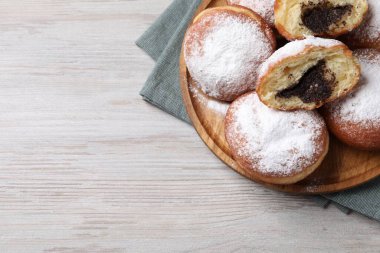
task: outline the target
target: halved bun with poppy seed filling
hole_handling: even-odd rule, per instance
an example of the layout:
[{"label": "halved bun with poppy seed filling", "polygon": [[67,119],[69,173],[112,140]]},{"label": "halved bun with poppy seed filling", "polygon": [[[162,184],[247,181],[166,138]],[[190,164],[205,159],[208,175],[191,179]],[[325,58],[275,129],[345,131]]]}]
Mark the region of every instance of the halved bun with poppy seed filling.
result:
[{"label": "halved bun with poppy seed filling", "polygon": [[350,93],[357,86],[360,76],[360,66],[357,60],[347,46],[337,40],[309,37],[304,40],[294,41],[289,43],[275,52],[262,66],[260,71],[257,92],[262,102],[272,108],[282,110],[295,110],[299,109],[312,110],[319,107],[328,102],[333,101]]},{"label": "halved bun with poppy seed filling", "polygon": [[362,22],[368,10],[368,5],[367,0],[276,0],[274,9],[275,17],[275,25],[279,32],[289,40],[301,39],[307,36],[337,37],[350,31],[359,26]]}]

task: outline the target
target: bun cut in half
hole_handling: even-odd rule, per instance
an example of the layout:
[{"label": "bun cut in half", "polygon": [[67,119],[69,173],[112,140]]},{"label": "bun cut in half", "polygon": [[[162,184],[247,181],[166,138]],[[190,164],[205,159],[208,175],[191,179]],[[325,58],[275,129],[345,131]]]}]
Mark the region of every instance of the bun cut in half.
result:
[{"label": "bun cut in half", "polygon": [[311,110],[321,107],[325,103],[333,101],[348,94],[354,89],[358,82],[360,77],[360,66],[357,60],[347,46],[337,40],[309,37],[304,40],[294,41],[289,43],[275,52],[262,66],[260,73],[257,92],[262,102],[272,108],[282,110],[296,110],[298,109]]},{"label": "bun cut in half", "polygon": [[276,0],[274,14],[275,12],[275,25],[281,35],[282,35],[289,40],[301,39],[307,36],[336,37],[351,31],[361,24],[367,12],[368,8],[367,0]]}]

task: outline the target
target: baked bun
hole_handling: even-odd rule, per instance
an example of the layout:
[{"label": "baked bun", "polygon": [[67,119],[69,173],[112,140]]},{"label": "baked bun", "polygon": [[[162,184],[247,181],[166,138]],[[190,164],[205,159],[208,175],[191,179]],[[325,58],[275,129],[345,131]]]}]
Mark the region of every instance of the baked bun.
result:
[{"label": "baked bun", "polygon": [[315,36],[336,37],[350,31],[359,26],[362,22],[368,9],[368,5],[366,0],[276,0],[274,9],[275,21],[275,25],[279,32],[281,34],[289,40],[301,39],[311,35]]},{"label": "baked bun", "polygon": [[202,91],[211,97],[225,101],[232,101],[240,95],[255,88],[257,80],[258,70],[263,62],[273,53],[276,47],[275,37],[271,29],[259,15],[244,7],[230,6],[224,6],[205,10],[196,17],[193,24],[189,28],[185,36],[184,43],[184,56],[189,73],[199,86]]},{"label": "baked bun", "polygon": [[353,48],[374,48],[380,50],[380,0],[368,0],[369,10],[363,23],[356,29],[343,37],[344,42]]},{"label": "baked bun", "polygon": [[361,64],[362,68],[362,77],[359,84],[358,90],[344,99],[326,105],[323,109],[323,113],[330,130],[341,140],[347,144],[360,149],[371,150],[380,150],[380,52],[373,49],[361,49],[354,52]]},{"label": "baked bun", "polygon": [[281,110],[294,110],[299,109],[312,110],[321,106],[325,103],[329,102],[346,95],[356,86],[360,77],[360,66],[350,50],[342,43],[336,40],[310,37],[304,40],[294,41],[287,44],[275,52],[261,67],[257,92],[262,102],[270,107]]},{"label": "baked bun", "polygon": [[246,7],[252,10],[257,13],[262,17],[263,17],[268,24],[273,27],[274,27],[274,4],[275,0],[227,0],[227,3],[231,5],[238,5]]},{"label": "baked bun", "polygon": [[232,103],[228,110],[225,121],[225,129],[226,139],[231,149],[232,155],[239,165],[245,169],[251,171],[259,179],[264,182],[275,184],[290,184],[295,183],[305,178],[318,168],[327,153],[329,144],[329,138],[326,126],[321,116],[314,111],[307,111],[285,112],[271,109],[262,104],[254,91],[239,98]]}]

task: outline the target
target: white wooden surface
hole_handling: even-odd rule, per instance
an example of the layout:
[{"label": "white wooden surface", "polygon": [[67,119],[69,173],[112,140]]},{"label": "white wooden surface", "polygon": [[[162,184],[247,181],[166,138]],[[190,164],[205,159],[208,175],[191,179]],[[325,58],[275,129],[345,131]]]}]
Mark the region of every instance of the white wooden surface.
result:
[{"label": "white wooden surface", "polygon": [[325,252],[378,252],[380,248],[380,224],[355,214],[347,216],[334,208],[324,210],[306,198],[273,192],[242,178],[222,164],[207,150],[192,128],[142,101],[138,93],[153,66],[154,62],[133,44],[136,39],[169,4],[169,0],[0,0],[0,252],[204,252],[294,252],[295,247],[300,252],[320,251]]}]

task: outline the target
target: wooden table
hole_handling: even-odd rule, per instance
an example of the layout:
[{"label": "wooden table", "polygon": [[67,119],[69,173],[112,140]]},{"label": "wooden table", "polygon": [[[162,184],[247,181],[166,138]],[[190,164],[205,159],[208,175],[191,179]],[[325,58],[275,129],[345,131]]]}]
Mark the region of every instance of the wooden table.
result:
[{"label": "wooden table", "polygon": [[299,251],[352,252],[376,252],[380,247],[380,224],[355,214],[346,216],[334,207],[324,210],[305,197],[293,196],[268,190],[243,178],[225,166],[209,152],[191,127],[142,101],[138,93],[154,64],[152,60],[134,45],[134,41],[158,16],[172,0],[1,0],[0,5],[0,243],[0,252],[171,252],[175,251],[218,252],[269,252],[274,251],[291,252],[296,247]]}]

